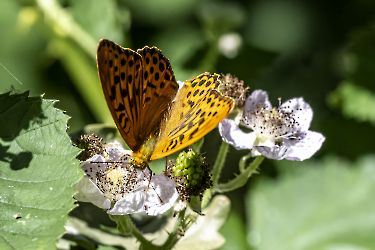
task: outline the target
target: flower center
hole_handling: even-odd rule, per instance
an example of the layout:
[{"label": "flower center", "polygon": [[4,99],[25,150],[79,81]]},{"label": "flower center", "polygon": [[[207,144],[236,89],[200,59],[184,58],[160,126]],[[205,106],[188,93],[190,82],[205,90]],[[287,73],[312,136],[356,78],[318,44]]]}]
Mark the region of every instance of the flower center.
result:
[{"label": "flower center", "polygon": [[298,122],[294,118],[293,112],[287,112],[280,108],[278,109],[274,108],[270,110],[267,110],[265,105],[261,105],[254,111],[248,111],[243,118],[243,122],[253,130],[257,135],[258,145],[262,144],[268,140],[272,140],[276,143],[281,143],[282,138],[289,137],[287,138],[293,137],[294,132],[295,133],[299,131],[294,131],[296,126],[298,126]]},{"label": "flower center", "polygon": [[122,199],[129,193],[133,192],[142,185],[142,181],[147,180],[143,173],[144,172],[136,171],[133,166],[127,163],[117,163],[117,166],[113,168],[110,164],[103,173],[97,173],[97,185],[102,192],[105,197],[114,202]]}]

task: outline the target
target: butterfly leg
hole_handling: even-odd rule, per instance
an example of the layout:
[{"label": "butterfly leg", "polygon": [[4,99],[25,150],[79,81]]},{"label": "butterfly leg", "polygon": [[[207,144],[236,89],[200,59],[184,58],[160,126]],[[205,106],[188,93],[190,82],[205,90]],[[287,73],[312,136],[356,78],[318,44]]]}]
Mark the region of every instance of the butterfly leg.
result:
[{"label": "butterfly leg", "polygon": [[[147,168],[150,172],[150,176],[148,186],[146,190],[146,195],[147,193],[147,192],[150,186],[152,177],[152,172],[148,165],[147,164]],[[157,195],[159,200],[162,205],[164,204],[164,203],[161,198],[158,194],[153,186],[151,184],[151,186],[154,190],[156,194]],[[142,172],[144,171],[143,169]]]}]

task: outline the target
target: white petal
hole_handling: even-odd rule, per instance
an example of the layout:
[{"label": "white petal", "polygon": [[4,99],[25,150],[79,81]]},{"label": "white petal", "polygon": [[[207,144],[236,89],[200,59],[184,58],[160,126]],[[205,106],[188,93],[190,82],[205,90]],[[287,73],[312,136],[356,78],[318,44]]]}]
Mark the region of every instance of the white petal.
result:
[{"label": "white petal", "polygon": [[86,176],[84,176],[78,183],[74,185],[73,189],[79,192],[73,196],[73,197],[79,201],[86,202],[90,202],[99,207],[105,209],[109,209],[111,204],[111,203],[108,199],[104,197],[102,193],[96,185]]},{"label": "white petal", "polygon": [[220,247],[225,243],[225,239],[219,232],[219,230],[226,221],[230,210],[230,199],[223,195],[216,195],[212,200],[208,208],[207,208],[202,211],[205,216],[198,216],[197,220],[196,220],[186,232],[184,237],[183,237],[175,244],[175,249],[182,250],[189,250],[191,249],[198,250],[215,249]]},{"label": "white petal", "polygon": [[[93,182],[94,183],[96,183],[96,174],[99,172],[103,172],[108,164],[104,163],[106,162],[106,159],[100,155],[94,155],[94,156],[86,160],[85,162],[81,163],[81,168],[85,173]],[[90,162],[101,162],[99,163],[88,163]]]},{"label": "white petal", "polygon": [[145,211],[144,202],[145,204],[146,195],[145,191],[147,187],[143,186],[142,186],[132,193],[127,194],[124,198],[116,202],[115,206],[110,210],[106,212],[113,215],[122,215],[126,214],[139,213]]},{"label": "white petal", "polygon": [[263,105],[263,106],[266,110],[270,110],[272,109],[272,105],[269,101],[268,96],[266,91],[260,90],[254,90],[251,95],[247,97],[244,107],[244,114],[246,115],[247,112],[253,112],[260,107],[259,106],[259,105]]},{"label": "white petal", "polygon": [[150,186],[147,192],[146,197],[145,205],[147,208],[146,212],[150,215],[153,216],[164,213],[172,207],[178,197],[178,193],[175,187],[175,182],[171,179],[162,174],[160,175],[153,175],[151,181]]},{"label": "white petal", "polygon": [[314,131],[307,131],[304,137],[300,140],[296,140],[285,142],[284,145],[286,145],[290,147],[291,151],[292,152],[285,157],[288,160],[302,161],[311,158],[313,154],[319,150],[322,145],[323,141],[324,143],[325,138],[322,134]]},{"label": "white petal", "polygon": [[[113,161],[118,161],[122,155],[131,155],[131,151],[130,150],[126,150],[118,143],[111,143],[107,146],[106,150],[107,148],[108,155],[112,162]],[[124,157],[120,160],[124,161],[129,160],[129,157]]]},{"label": "white petal", "polygon": [[256,135],[254,132],[248,133],[244,133],[238,126],[235,122],[234,120],[227,119],[223,119],[221,123],[219,125],[219,132],[224,142],[225,142],[233,146],[238,150],[247,149],[252,149],[254,145],[254,143],[256,139]]},{"label": "white petal", "polygon": [[276,145],[271,147],[263,146],[258,146],[254,147],[259,153],[270,159],[280,160],[286,157],[291,149],[285,146],[280,146]]},{"label": "white petal", "polygon": [[282,104],[279,108],[279,110],[283,110],[289,113],[293,113],[294,114],[294,118],[298,123],[298,125],[294,125],[294,130],[302,131],[306,131],[309,129],[312,119],[313,115],[313,111],[311,107],[308,103],[306,103],[302,97],[298,98],[294,98],[289,100]]}]

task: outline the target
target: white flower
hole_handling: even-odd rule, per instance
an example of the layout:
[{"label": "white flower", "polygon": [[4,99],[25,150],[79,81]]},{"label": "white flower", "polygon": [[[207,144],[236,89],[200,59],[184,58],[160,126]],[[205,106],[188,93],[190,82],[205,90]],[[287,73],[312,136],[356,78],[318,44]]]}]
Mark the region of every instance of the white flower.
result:
[{"label": "white flower", "polygon": [[294,98],[287,101],[277,108],[273,108],[268,99],[267,92],[260,90],[255,90],[246,100],[243,112],[242,123],[254,132],[246,133],[242,131],[234,120],[224,119],[219,125],[219,131],[224,141],[232,145],[237,149],[251,149],[254,155],[262,154],[268,158],[280,160],[283,159],[301,161],[310,158],[321,146],[326,138],[320,133],[308,130],[312,120],[313,112],[311,107],[302,98]]},{"label": "white flower", "polygon": [[[85,173],[85,177],[73,187],[79,192],[74,196],[77,200],[85,202],[90,202],[101,208],[108,209],[107,213],[114,215],[118,215],[145,212],[153,216],[164,213],[172,207],[178,197],[178,193],[175,187],[175,182],[164,175],[150,175],[149,169],[141,170],[135,169],[129,162],[131,151],[123,149],[120,144],[108,144],[106,159],[100,155],[96,155],[84,162],[81,167]],[[115,205],[111,208],[111,203]]]},{"label": "white flower", "polygon": [[[225,195],[216,195],[212,200],[209,206],[202,211],[206,216],[197,216],[197,214],[187,207],[185,218],[185,223],[191,220],[193,224],[184,232],[180,231],[180,233],[184,233],[184,236],[179,239],[173,249],[178,250],[190,250],[188,249],[200,250],[215,249],[220,247],[225,243],[225,239],[219,231],[222,226],[227,220],[231,206],[230,200]],[[128,249],[140,249],[140,242],[134,237],[126,237],[110,234],[104,231],[94,228],[89,227],[86,222],[84,222],[72,216],[65,226],[66,232],[69,234],[78,235],[78,234],[94,238],[102,245],[119,246]],[[155,232],[142,234],[146,239],[156,245],[160,245],[164,244],[170,234],[175,228],[178,216],[167,218],[166,223],[162,230],[159,230]],[[195,220],[192,218],[198,218]]]}]

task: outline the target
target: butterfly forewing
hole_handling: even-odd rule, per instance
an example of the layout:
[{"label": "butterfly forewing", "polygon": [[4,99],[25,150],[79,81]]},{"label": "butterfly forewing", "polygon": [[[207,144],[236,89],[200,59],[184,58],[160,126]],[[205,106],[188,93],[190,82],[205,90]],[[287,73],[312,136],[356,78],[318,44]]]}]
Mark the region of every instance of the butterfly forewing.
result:
[{"label": "butterfly forewing", "polygon": [[142,99],[143,105],[140,119],[141,123],[154,128],[157,129],[164,117],[164,114],[169,107],[178,90],[178,84],[177,84],[171,67],[168,60],[162,55],[160,50],[155,47],[149,48],[147,46],[137,51],[143,58],[143,83],[142,81],[143,94]]},{"label": "butterfly forewing", "polygon": [[[103,39],[99,42],[97,56],[98,71],[104,94],[108,105],[115,122],[122,136],[129,147],[134,151],[138,150],[147,138],[157,130],[168,108],[178,89],[178,85],[175,80],[173,72],[167,59],[162,55],[160,50],[154,47],[153,48],[145,47],[136,52],[130,49],[125,49],[108,40]],[[161,62],[165,68],[159,66]],[[157,80],[156,73],[159,74]]]},{"label": "butterfly forewing", "polygon": [[158,138],[157,143],[151,157],[152,160],[164,157],[184,148],[188,146],[201,138],[218,125],[231,111],[234,105],[232,99],[224,96],[217,90],[220,82],[217,74],[211,75],[207,72],[197,77],[186,82],[182,89],[178,93],[169,115],[166,120],[162,125],[161,129],[162,131]]}]

